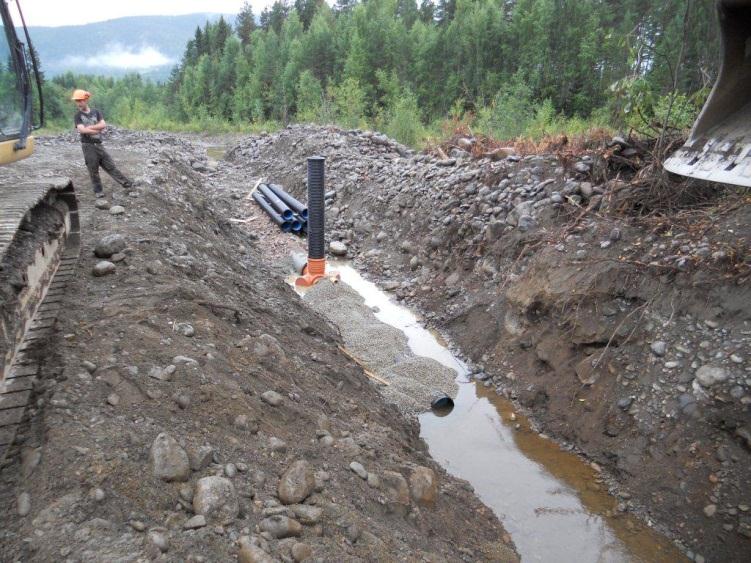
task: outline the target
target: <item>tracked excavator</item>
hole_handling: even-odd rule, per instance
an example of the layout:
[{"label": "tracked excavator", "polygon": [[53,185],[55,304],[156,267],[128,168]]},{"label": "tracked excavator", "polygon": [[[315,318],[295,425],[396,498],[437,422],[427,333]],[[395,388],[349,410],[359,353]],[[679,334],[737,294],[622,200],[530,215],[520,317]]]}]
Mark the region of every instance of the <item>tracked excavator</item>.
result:
[{"label": "tracked excavator", "polygon": [[[34,54],[18,1],[0,0],[0,10],[5,41],[0,40],[0,164],[3,168],[0,183],[0,464],[13,443],[35,384],[43,355],[40,345],[52,330],[61,304],[61,297],[66,280],[72,276],[77,261],[80,238],[76,198],[72,183],[69,179],[36,178],[12,169],[15,162],[30,156],[34,150],[33,129],[43,123],[43,104],[41,82]],[[26,42],[19,39],[20,33]]]},{"label": "tracked excavator", "polygon": [[686,144],[672,155],[665,163],[665,168],[673,173],[708,181],[751,187],[751,0],[720,0],[716,3],[721,35],[721,66],[717,81],[691,132]]}]

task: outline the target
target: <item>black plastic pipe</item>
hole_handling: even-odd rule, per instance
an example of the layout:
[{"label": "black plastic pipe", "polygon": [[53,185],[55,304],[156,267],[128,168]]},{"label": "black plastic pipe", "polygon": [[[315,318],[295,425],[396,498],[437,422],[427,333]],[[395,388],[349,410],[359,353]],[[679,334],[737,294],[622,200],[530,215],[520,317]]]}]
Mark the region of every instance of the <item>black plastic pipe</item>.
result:
[{"label": "black plastic pipe", "polygon": [[292,220],[294,213],[266,184],[261,184],[258,189],[279,214],[286,220]]},{"label": "black plastic pipe", "polygon": [[308,208],[301,202],[285,191],[282,186],[274,184],[268,184],[268,187],[285,203],[304,220],[308,220]]},{"label": "black plastic pipe", "polygon": [[309,216],[308,221],[308,259],[319,260],[325,258],[324,223],[324,179],[325,158],[320,156],[314,156],[307,159],[307,183]]},{"label": "black plastic pipe", "polygon": [[290,232],[293,227],[292,222],[283,218],[266,199],[262,194],[257,191],[253,193],[253,198],[258,204],[269,216],[277,225],[279,225],[284,232]]},{"label": "black plastic pipe", "polygon": [[294,215],[294,220],[300,223],[300,229],[297,229],[299,230],[294,232],[302,232],[306,230],[307,226],[307,219],[305,219],[299,216],[300,215]]}]

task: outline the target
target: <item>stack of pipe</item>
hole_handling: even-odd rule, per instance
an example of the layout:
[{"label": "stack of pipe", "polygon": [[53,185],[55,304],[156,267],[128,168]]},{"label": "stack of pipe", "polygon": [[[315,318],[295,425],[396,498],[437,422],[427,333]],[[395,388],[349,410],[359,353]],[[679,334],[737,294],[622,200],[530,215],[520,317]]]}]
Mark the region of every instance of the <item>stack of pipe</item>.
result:
[{"label": "stack of pipe", "polygon": [[255,201],[284,232],[290,232],[301,234],[307,230],[308,209],[305,205],[286,192],[281,186],[274,184],[260,184],[258,188],[252,195]]}]

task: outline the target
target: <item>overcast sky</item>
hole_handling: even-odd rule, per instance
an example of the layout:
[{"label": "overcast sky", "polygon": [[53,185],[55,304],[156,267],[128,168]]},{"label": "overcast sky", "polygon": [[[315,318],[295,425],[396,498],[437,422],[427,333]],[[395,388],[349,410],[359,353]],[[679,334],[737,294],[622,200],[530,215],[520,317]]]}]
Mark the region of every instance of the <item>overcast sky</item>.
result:
[{"label": "overcast sky", "polygon": [[[72,2],[61,0],[19,0],[28,26],[53,26],[76,25],[129,16],[150,15],[174,15],[206,12],[236,14],[243,6],[245,0],[108,0]],[[265,6],[272,4],[274,0],[249,0],[255,14],[259,15]]]}]

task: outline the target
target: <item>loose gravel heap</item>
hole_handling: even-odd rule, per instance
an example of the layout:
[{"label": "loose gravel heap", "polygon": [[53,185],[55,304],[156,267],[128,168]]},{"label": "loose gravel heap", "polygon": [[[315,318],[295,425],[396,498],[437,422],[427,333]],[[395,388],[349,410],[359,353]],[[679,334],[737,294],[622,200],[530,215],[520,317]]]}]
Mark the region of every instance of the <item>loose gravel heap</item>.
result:
[{"label": "loose gravel heap", "polygon": [[347,285],[326,280],[319,283],[305,293],[304,299],[308,304],[338,327],[348,351],[364,363],[368,369],[390,384],[379,389],[387,401],[396,405],[399,410],[408,415],[417,415],[430,409],[431,399],[441,395],[448,395],[455,399],[459,386],[455,383],[456,373],[433,359],[419,356],[412,353],[402,332],[379,321],[357,293]]}]

